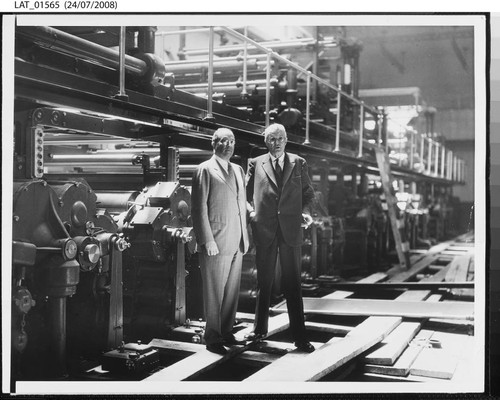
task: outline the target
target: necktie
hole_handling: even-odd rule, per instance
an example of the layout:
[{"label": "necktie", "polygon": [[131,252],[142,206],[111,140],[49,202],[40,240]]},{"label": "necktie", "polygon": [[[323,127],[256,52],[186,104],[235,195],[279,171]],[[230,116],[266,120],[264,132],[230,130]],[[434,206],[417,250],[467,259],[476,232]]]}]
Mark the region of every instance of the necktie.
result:
[{"label": "necktie", "polygon": [[237,181],[236,176],[232,167],[230,163],[228,165],[228,174],[229,180],[235,187],[238,193],[239,189]]},{"label": "necktie", "polygon": [[276,159],[275,162],[275,172],[278,186],[281,187],[282,185],[283,172],[278,159]]}]

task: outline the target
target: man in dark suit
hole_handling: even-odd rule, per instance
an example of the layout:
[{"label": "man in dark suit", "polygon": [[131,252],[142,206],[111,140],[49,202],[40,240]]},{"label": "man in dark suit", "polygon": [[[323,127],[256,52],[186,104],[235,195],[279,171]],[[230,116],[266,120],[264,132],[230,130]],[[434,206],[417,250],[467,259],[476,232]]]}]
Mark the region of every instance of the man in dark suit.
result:
[{"label": "man in dark suit", "polygon": [[265,131],[265,142],[270,152],[250,160],[246,178],[247,191],[253,235],[256,247],[256,259],[258,288],[254,332],[247,337],[250,341],[264,338],[268,331],[269,307],[278,254],[281,267],[281,286],[286,299],[292,336],[298,349],[310,353],[315,350],[306,337],[301,289],[301,266],[302,224],[309,225],[312,221],[308,208],[314,198],[314,192],[309,175],[306,161],[297,155],[285,152],[287,136],[284,126],[272,123]]},{"label": "man in dark suit", "polygon": [[228,350],[223,346],[244,343],[237,340],[232,333],[238,301],[243,254],[248,250],[249,243],[246,218],[247,209],[244,183],[245,177],[243,168],[229,161],[234,152],[235,140],[232,131],[226,128],[217,129],[212,138],[212,145],[214,152],[212,158],[200,164],[194,174],[192,188],[192,212],[193,226],[199,250],[199,257],[203,286],[203,295],[206,324],[204,337],[208,351],[224,355]]}]

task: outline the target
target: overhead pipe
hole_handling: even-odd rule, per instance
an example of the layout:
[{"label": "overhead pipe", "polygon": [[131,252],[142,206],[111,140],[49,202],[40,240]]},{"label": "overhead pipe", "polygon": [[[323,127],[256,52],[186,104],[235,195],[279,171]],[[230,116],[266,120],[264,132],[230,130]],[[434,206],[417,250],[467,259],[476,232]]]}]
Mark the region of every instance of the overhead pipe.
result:
[{"label": "overhead pipe", "polygon": [[363,144],[364,124],[364,107],[363,102],[360,107],[360,117],[359,121],[360,125],[359,130],[359,134],[358,153],[358,157],[362,157],[363,155]]},{"label": "overhead pipe", "polygon": [[438,176],[439,162],[440,148],[440,144],[437,140],[435,143],[436,144],[435,153],[435,158],[434,173],[437,177]]},{"label": "overhead pipe", "polygon": [[[230,33],[235,32],[249,40],[248,49],[253,49],[261,47],[272,48],[273,50],[302,49],[306,47],[315,45],[327,47],[337,47],[336,43],[332,41],[322,41],[318,42],[313,38],[305,38],[287,41],[254,42],[259,45],[253,43],[244,35],[231,29]],[[244,45],[238,44],[234,45],[222,46],[214,48],[214,54],[218,54],[237,51],[244,51]],[[184,56],[198,56],[207,54],[207,49],[193,49],[191,50],[181,50],[180,53]],[[227,28],[221,27],[217,30],[222,30],[227,32]]]},{"label": "overhead pipe", "polygon": [[[242,77],[243,83],[242,81],[243,86],[242,88],[241,95],[243,98],[247,96],[247,89],[246,91],[247,85],[247,80],[248,54],[248,44],[245,40],[244,44],[243,57],[243,79]],[[249,27],[245,26],[244,31],[244,35],[248,37],[248,28]]]},{"label": "overhead pipe", "polygon": [[445,178],[445,166],[446,150],[444,144],[441,149],[441,169],[440,176],[441,178]]},{"label": "overhead pipe", "polygon": [[[212,87],[217,89],[239,87],[237,88],[242,88],[242,80],[238,80],[233,82],[213,82]],[[189,90],[193,90],[202,89],[206,90],[208,87],[208,83],[196,83],[192,84],[184,84],[176,85],[176,89]],[[268,79],[260,79],[258,80],[247,81],[247,86],[263,86],[267,85]],[[270,80],[271,85],[274,86],[278,84],[277,77]]]},{"label": "overhead pipe", "polygon": [[341,89],[341,85],[340,82],[338,87],[337,94],[337,107],[336,124],[335,145],[334,151],[338,152],[340,150],[339,146],[340,142],[340,124],[341,104],[341,92],[340,87]]},{"label": "overhead pipe", "polygon": [[[20,35],[29,39],[44,48],[62,51],[72,56],[79,57],[98,62],[106,66],[118,69],[120,66],[120,56],[118,51],[106,47],[75,36],[54,28],[45,26],[18,26],[16,32]],[[146,62],[137,58],[125,54],[125,70],[132,75],[141,77],[147,74],[149,69]]]},{"label": "overhead pipe", "polygon": [[124,99],[128,97],[125,91],[125,60],[126,42],[125,44],[126,38],[126,29],[125,25],[120,27],[119,50],[119,92],[117,95],[118,98]]},{"label": "overhead pipe", "polygon": [[311,78],[311,74],[310,71],[307,75],[306,82],[306,122],[305,135],[305,139],[303,144],[307,145],[310,144],[310,136],[309,138],[310,132],[310,98]]},{"label": "overhead pipe", "polygon": [[[248,42],[248,43],[266,53],[272,54],[272,57],[287,65],[292,67],[304,74],[308,74],[308,70],[296,64],[284,57],[275,52],[269,48],[264,46],[264,42],[259,43],[246,37],[240,33],[230,28],[222,27],[226,32],[240,39]],[[321,78],[313,74],[312,78],[318,82],[332,89],[337,92],[339,88],[334,86],[328,81]],[[360,105],[362,101],[340,90],[341,94],[355,104]],[[376,114],[377,110],[374,108],[370,108],[365,105],[365,108],[369,109],[372,113]],[[277,49],[277,47],[273,45],[273,49]]]},{"label": "overhead pipe", "polygon": [[208,77],[208,85],[207,108],[207,114],[206,119],[212,119],[213,117],[212,111],[213,105],[212,101],[213,87],[213,73],[214,49],[214,45],[213,41],[214,37],[214,28],[210,26],[209,35],[209,54]]},{"label": "overhead pipe", "polygon": [[[221,71],[232,70],[240,68],[244,70],[249,68],[253,69],[264,68],[266,64],[265,61],[259,61],[256,57],[252,57],[247,60],[246,64],[243,60],[232,59],[230,60],[222,59],[218,60],[217,58],[213,63],[214,70]],[[187,73],[194,73],[201,72],[208,69],[209,61],[200,61],[202,62],[178,63],[165,63],[165,67],[169,73],[170,72],[178,74]],[[245,71],[243,73],[245,76]]]},{"label": "overhead pipe", "polygon": [[266,77],[266,87],[265,108],[265,123],[266,127],[269,126],[270,120],[270,102],[271,80],[271,52],[267,52],[267,56]]}]

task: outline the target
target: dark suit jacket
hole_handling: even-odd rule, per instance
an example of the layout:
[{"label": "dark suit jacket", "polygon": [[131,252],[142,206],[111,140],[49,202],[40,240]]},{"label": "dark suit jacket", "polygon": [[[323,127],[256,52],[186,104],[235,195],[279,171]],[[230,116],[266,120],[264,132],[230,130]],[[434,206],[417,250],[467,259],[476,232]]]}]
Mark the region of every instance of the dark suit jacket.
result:
[{"label": "dark suit jacket", "polygon": [[250,160],[246,178],[247,186],[247,201],[253,204],[255,215],[252,225],[255,243],[259,246],[269,245],[276,235],[279,223],[285,242],[291,246],[302,246],[302,212],[310,213],[309,207],[314,197],[314,192],[305,159],[290,153],[285,153],[283,173],[283,182],[281,194],[277,184],[274,170],[269,153],[263,155]]},{"label": "dark suit jacket", "polygon": [[193,227],[198,245],[201,246],[212,240],[216,242],[221,255],[233,255],[239,247],[241,236],[237,235],[241,228],[244,253],[248,250],[249,243],[246,218],[247,209],[244,182],[245,177],[243,169],[239,165],[231,163],[238,182],[239,194],[231,182],[227,181],[225,175],[214,155],[212,158],[200,164],[195,173],[193,179],[191,206],[192,210]]}]

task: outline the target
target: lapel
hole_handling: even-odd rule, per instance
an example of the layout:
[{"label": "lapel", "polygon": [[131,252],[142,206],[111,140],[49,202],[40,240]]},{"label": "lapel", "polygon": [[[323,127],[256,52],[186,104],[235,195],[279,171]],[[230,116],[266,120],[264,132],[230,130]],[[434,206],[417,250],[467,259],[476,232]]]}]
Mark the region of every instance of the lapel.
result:
[{"label": "lapel", "polygon": [[273,182],[276,187],[278,187],[275,176],[274,167],[273,168],[271,157],[269,153],[267,156],[268,157],[264,157],[262,162],[262,166],[269,179]]},{"label": "lapel", "polygon": [[294,160],[290,160],[288,153],[285,153],[284,163],[283,180],[283,185],[284,187],[290,177],[293,170],[295,166],[295,158]]},{"label": "lapel", "polygon": [[227,175],[222,169],[222,168],[217,160],[214,155],[211,160],[212,168],[215,174],[219,176],[223,181],[230,189],[233,193],[237,194],[234,185],[233,185],[227,180],[228,176]]}]

